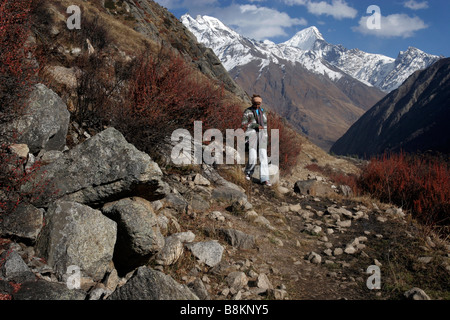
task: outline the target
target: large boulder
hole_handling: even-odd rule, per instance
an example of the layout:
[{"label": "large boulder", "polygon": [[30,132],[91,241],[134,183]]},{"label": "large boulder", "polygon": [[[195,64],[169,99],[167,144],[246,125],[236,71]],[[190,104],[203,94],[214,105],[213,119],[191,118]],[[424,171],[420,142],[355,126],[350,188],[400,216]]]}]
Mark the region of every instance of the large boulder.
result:
[{"label": "large boulder", "polygon": [[0,236],[6,236],[15,238],[25,242],[34,243],[36,240],[43,226],[43,215],[44,210],[35,208],[34,206],[24,203],[20,203],[14,212],[3,215],[0,221]]},{"label": "large boulder", "polygon": [[24,283],[17,292],[13,294],[13,299],[16,300],[85,300],[86,294],[82,290],[74,289],[69,289],[64,283],[49,282],[42,280],[32,281]]},{"label": "large boulder", "polygon": [[77,146],[49,165],[43,166],[42,170],[46,172],[45,177],[52,184],[58,198],[94,206],[98,206],[104,203],[118,200],[130,196],[139,196],[151,201],[163,198],[169,191],[169,187],[162,179],[162,172],[158,165],[147,155],[126,141],[122,134],[114,128],[108,128]]},{"label": "large boulder", "polygon": [[63,150],[66,144],[66,139],[70,118],[70,114],[65,103],[56,93],[42,84],[37,84],[29,96],[24,116],[12,123],[9,129],[13,129],[19,133],[18,139],[18,143],[27,144],[31,153],[36,153],[42,150]]},{"label": "large boulder", "polygon": [[118,230],[117,239],[114,255],[114,261],[117,269],[126,273],[137,267],[146,263],[150,257],[156,254],[163,248],[165,243],[164,238],[160,231],[157,217],[153,210],[151,203],[145,199],[133,197],[106,204],[102,209],[103,214],[116,222]]},{"label": "large boulder", "polygon": [[177,282],[171,277],[163,273],[144,266],[137,269],[137,270],[127,283],[116,290],[108,299],[111,300],[200,300],[188,287]]},{"label": "large boulder", "polygon": [[36,245],[36,255],[45,258],[49,266],[53,268],[58,277],[62,279],[67,272],[69,266],[73,265],[78,266],[83,274],[95,280],[102,280],[113,257],[114,247],[116,241],[117,227],[116,223],[110,219],[106,217],[99,211],[78,203],[65,201],[58,201],[51,205],[45,216],[46,224],[38,238]]}]

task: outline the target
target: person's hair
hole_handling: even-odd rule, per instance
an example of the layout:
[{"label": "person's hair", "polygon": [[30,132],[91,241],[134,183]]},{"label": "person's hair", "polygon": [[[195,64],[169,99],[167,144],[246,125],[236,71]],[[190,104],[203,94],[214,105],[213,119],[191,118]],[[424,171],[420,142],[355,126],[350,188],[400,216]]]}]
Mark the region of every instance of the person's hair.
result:
[{"label": "person's hair", "polygon": [[254,94],[253,95],[251,99],[252,103],[254,103],[256,97],[257,98],[261,98],[262,99],[260,95]]}]

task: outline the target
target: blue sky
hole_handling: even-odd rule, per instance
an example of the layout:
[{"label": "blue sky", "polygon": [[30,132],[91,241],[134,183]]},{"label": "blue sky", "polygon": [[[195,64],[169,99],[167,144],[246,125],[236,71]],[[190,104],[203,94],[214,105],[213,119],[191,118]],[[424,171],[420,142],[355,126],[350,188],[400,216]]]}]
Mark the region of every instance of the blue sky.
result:
[{"label": "blue sky", "polygon": [[[446,0],[282,0],[269,1],[261,0],[155,0],[160,4],[168,9],[178,18],[187,13],[194,17],[198,15],[207,15],[215,17],[245,36],[259,40],[268,39],[277,43],[283,42],[291,38],[297,32],[309,26],[316,26],[321,32],[327,42],[334,44],[340,44],[350,49],[357,48],[363,51],[382,54],[396,58],[399,52],[405,50],[410,46],[418,48],[428,53],[450,57],[450,1]],[[374,5],[379,9],[381,16],[377,17],[375,11],[367,12],[368,8]]]}]

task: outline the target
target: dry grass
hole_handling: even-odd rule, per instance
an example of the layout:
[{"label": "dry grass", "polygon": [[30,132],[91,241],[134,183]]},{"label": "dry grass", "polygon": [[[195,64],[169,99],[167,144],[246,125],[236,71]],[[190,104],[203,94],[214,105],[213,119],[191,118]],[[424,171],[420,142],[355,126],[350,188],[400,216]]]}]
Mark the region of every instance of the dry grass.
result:
[{"label": "dry grass", "polygon": [[142,34],[134,30],[129,22],[123,21],[116,16],[112,16],[109,14],[95,2],[87,2],[80,0],[49,0],[49,2],[58,14],[54,14],[54,17],[61,23],[65,23],[65,19],[70,16],[66,13],[66,8],[72,5],[76,5],[80,7],[82,12],[82,18],[91,18],[98,17],[102,23],[103,27],[108,30],[111,39],[114,39],[114,44],[121,50],[131,55],[144,50],[145,45],[149,45],[156,50],[157,45]]}]

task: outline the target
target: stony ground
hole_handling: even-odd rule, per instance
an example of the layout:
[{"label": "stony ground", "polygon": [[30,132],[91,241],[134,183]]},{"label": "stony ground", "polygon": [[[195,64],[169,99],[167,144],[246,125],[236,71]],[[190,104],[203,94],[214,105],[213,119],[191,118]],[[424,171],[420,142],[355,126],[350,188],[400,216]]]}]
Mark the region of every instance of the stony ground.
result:
[{"label": "stony ground", "polygon": [[[182,263],[164,269],[182,283],[188,283],[197,278],[202,279],[208,289],[211,299],[280,299],[303,300],[366,300],[405,299],[405,292],[415,287],[421,288],[433,299],[450,299],[449,245],[429,236],[400,210],[392,206],[374,203],[367,199],[359,200],[340,196],[323,198],[304,196],[291,192],[283,195],[274,187],[270,188],[249,182],[246,188],[249,201],[254,206],[247,210],[234,210],[226,205],[217,205],[206,212],[197,215],[181,217],[179,223],[187,230],[191,230],[205,240],[217,238],[226,249],[220,268],[209,268],[197,265],[188,252]],[[255,237],[255,246],[251,249],[238,249],[229,245],[218,232],[221,228],[233,228]],[[381,290],[368,290],[367,281],[371,274],[367,274],[367,268],[373,265],[379,266],[381,274]],[[239,271],[244,272],[247,278],[243,287],[230,285],[228,275]],[[272,290],[262,292],[257,286],[262,274],[267,275]],[[221,221],[210,219],[210,213],[215,210],[222,214]]]}]

